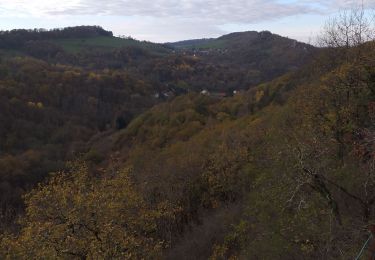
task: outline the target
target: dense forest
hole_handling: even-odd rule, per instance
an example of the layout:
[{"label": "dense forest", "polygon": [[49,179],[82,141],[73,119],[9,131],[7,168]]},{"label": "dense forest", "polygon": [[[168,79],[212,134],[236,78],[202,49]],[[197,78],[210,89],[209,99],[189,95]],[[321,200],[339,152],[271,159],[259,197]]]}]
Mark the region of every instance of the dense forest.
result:
[{"label": "dense forest", "polygon": [[14,30],[0,33],[0,259],[354,259],[369,236],[367,228],[375,223],[375,56],[374,27],[359,9],[344,13],[327,23],[319,40],[319,48],[266,32],[249,32],[229,34],[218,38],[159,44],[115,37],[100,27],[84,26],[52,30]]}]

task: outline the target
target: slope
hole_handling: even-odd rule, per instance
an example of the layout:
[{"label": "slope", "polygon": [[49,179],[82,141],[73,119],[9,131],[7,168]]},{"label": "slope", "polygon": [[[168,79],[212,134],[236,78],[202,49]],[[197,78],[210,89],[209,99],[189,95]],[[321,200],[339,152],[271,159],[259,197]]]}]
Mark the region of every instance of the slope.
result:
[{"label": "slope", "polygon": [[[321,57],[304,69],[261,85],[242,95],[223,100],[193,94],[156,106],[133,121],[126,129],[91,144],[91,150],[103,155],[111,154],[121,166],[132,169],[132,179],[138,186],[139,192],[156,205],[166,203],[176,210],[172,218],[159,226],[160,238],[170,245],[164,252],[168,259],[193,257],[197,259],[237,257],[247,259],[259,258],[334,259],[342,255],[346,258],[352,258],[367,237],[366,226],[372,223],[374,216],[373,190],[365,187],[374,187],[375,183],[371,177],[374,173],[374,113],[373,104],[375,100],[374,77],[375,45],[359,47],[367,50],[365,57],[332,65],[329,69],[321,69],[328,65],[325,57]],[[114,162],[107,161],[99,165],[105,168]]]}]

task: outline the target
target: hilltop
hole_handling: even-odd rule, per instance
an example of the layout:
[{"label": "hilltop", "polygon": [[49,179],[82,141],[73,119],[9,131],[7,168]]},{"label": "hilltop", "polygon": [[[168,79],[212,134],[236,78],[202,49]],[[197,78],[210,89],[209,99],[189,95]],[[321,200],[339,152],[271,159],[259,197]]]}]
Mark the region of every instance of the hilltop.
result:
[{"label": "hilltop", "polygon": [[[168,51],[162,45],[149,42],[135,40],[130,37],[124,38],[115,37],[111,31],[107,31],[99,26],[78,26],[76,27],[70,27],[59,29],[54,29],[50,30],[40,29],[29,30],[19,29],[8,31],[4,31],[0,32],[0,49],[11,50],[16,50],[30,55],[49,56],[56,55],[56,52],[62,52],[75,53],[89,50],[93,51],[98,50],[112,50],[117,48],[136,47],[153,51]],[[45,48],[43,54],[42,51],[42,47]]]},{"label": "hilltop", "polygon": [[250,31],[246,32],[236,32],[213,39],[198,39],[166,44],[175,48],[180,52],[203,57],[210,62],[230,66],[234,66],[238,69],[245,68],[253,79],[255,84],[280,76],[288,72],[295,70],[308,62],[309,60],[318,50],[314,47],[308,44],[302,43],[295,40],[280,36],[267,31],[259,32]]},{"label": "hilltop", "polygon": [[[47,31],[42,29],[36,30],[16,30],[0,32],[0,51],[9,56],[17,55],[30,56],[50,62],[85,67],[93,69],[135,67],[140,68],[145,67],[145,63],[154,60],[153,64],[168,62],[176,56],[185,64],[198,63],[205,67],[215,67],[215,70],[241,71],[247,77],[241,79],[242,82],[246,81],[247,86],[239,87],[243,89],[277,77],[298,68],[309,60],[315,51],[315,47],[267,32],[251,32],[233,33],[214,39],[206,39],[164,44],[158,44],[127,38],[114,37],[113,33],[98,26],[80,26]],[[230,88],[240,88],[225,80],[217,88],[224,90]],[[223,84],[232,85],[226,88]],[[191,57],[197,59],[192,62]],[[148,73],[145,69],[141,73]],[[201,72],[194,71],[194,75]],[[189,70],[183,73],[190,73]]]}]

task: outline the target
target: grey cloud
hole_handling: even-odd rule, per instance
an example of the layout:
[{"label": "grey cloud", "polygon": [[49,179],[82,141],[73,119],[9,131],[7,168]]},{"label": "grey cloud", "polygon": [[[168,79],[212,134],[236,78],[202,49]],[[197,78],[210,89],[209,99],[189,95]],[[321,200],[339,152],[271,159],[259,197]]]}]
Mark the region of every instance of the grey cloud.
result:
[{"label": "grey cloud", "polygon": [[143,0],[134,1],[126,0],[109,0],[105,1],[99,0],[81,0],[79,7],[68,8],[62,11],[53,11],[48,13],[53,14],[77,15],[88,14],[96,14],[126,16],[144,16],[157,18],[166,17],[172,17],[184,19],[195,19],[210,20],[214,21],[218,24],[233,23],[252,23],[275,19],[293,15],[310,13],[320,11],[307,4],[289,3],[285,3],[275,0],[209,0],[205,1],[199,0],[153,0],[155,1]]},{"label": "grey cloud", "polygon": [[[5,4],[25,13],[38,10],[38,14],[51,15],[101,15],[132,16],[139,16],[157,18],[165,18],[203,20],[207,22],[211,21],[218,25],[229,23],[241,23],[245,24],[262,22],[300,14],[326,14],[338,8],[344,8],[359,2],[360,0],[251,0],[150,0],[66,0],[60,4],[55,0],[53,2],[40,0],[34,0],[30,2],[26,0],[0,0],[0,7]],[[375,0],[364,0],[364,4],[369,7],[375,7]]]},{"label": "grey cloud", "polygon": [[313,3],[321,5],[325,10],[329,12],[332,11],[337,11],[340,9],[344,9],[348,8],[357,7],[361,5],[363,2],[364,7],[367,9],[375,8],[375,0],[328,0],[314,0],[316,1],[308,0],[303,0],[304,3]]}]

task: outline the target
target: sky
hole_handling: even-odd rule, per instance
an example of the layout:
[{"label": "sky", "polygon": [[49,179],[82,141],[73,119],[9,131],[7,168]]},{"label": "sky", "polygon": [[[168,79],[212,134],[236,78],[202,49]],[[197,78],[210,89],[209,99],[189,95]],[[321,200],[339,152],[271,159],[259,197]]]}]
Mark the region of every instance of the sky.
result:
[{"label": "sky", "polygon": [[[265,30],[305,42],[313,41],[327,18],[341,10],[361,4],[361,0],[0,0],[0,30],[44,28],[49,29],[80,25],[98,25],[107,30],[113,31],[115,35],[131,36],[136,39],[157,42],[167,42],[190,39],[217,37],[231,32],[244,31],[261,31]],[[375,9],[375,0],[363,0],[364,8]]]}]

